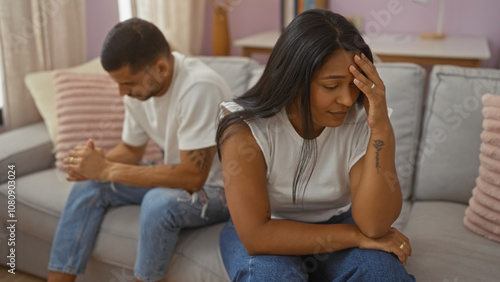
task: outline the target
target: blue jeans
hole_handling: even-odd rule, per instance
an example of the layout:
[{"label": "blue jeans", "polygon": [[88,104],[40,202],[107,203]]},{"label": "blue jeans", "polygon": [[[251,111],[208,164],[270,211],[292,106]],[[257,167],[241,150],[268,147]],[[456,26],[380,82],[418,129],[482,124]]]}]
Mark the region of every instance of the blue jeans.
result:
[{"label": "blue jeans", "polygon": [[146,281],[154,281],[162,279],[166,272],[174,251],[180,228],[198,227],[223,221],[229,219],[229,213],[226,205],[223,191],[221,187],[206,186],[200,191],[191,195],[182,189],[160,188],[150,189],[126,185],[114,182],[85,181],[75,183],[69,196],[54,239],[49,265],[49,269],[53,271],[75,274],[83,274],[90,256],[101,222],[106,212],[109,207],[124,205],[141,205],[140,224],[140,232],[137,255],[134,271],[135,278]]},{"label": "blue jeans", "polygon": [[[414,275],[409,275],[404,267],[395,255],[383,251],[352,248],[329,253],[299,256],[262,255],[252,256],[248,255],[235,230],[232,220],[230,220],[221,232],[220,241],[221,254],[227,271],[232,281],[294,281],[403,281],[415,281]],[[333,224],[337,223],[354,224],[350,211],[349,211],[320,224]]]}]

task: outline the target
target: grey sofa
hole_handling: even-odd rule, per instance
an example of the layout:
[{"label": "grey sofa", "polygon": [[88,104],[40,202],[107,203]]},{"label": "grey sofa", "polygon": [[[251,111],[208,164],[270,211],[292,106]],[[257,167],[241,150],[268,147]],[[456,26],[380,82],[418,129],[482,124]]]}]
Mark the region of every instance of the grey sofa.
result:
[{"label": "grey sofa", "polygon": [[[405,200],[402,213],[394,225],[405,233],[411,240],[414,255],[408,260],[407,269],[420,281],[494,281],[500,279],[500,244],[484,238],[468,230],[463,223],[464,213],[478,174],[481,125],[482,120],[480,96],[485,93],[500,93],[500,70],[462,68],[447,66],[437,66],[433,68],[427,87],[425,69],[413,64],[380,63],[376,65],[386,85],[388,104],[394,111],[391,117],[397,139],[396,162]],[[53,236],[71,186],[54,167],[54,158],[51,152],[52,145],[43,122],[0,134],[0,202],[2,206],[0,214],[0,263],[6,266],[7,248],[7,213],[4,207],[7,202],[7,166],[13,163],[16,167],[16,269],[46,278],[48,260]],[[124,206],[110,209],[103,222],[86,273],[77,281],[133,281],[133,270],[138,234],[139,206]],[[165,278],[166,281],[229,281],[218,248],[220,231],[225,223],[182,231],[175,254]],[[261,75],[262,67],[247,58],[212,58],[204,57],[204,61],[219,72],[228,82],[236,96],[242,93]],[[462,105],[467,115],[455,110]]]}]

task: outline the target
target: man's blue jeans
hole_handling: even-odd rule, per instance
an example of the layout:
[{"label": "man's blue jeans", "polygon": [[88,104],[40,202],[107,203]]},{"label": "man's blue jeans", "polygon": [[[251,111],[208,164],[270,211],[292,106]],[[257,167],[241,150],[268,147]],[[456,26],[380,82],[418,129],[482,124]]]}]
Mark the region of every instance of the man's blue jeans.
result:
[{"label": "man's blue jeans", "polygon": [[223,191],[221,187],[205,186],[202,191],[191,194],[182,189],[160,188],[150,189],[126,185],[114,182],[85,181],[75,183],[69,196],[54,239],[49,266],[49,270],[73,274],[83,274],[90,256],[101,222],[106,212],[109,207],[124,205],[141,205],[140,224],[140,234],[137,255],[134,272],[136,278],[146,281],[154,281],[162,279],[165,274],[174,251],[180,228],[198,227],[223,221],[229,219],[229,213],[226,205]]},{"label": "man's blue jeans", "polygon": [[[395,255],[383,251],[354,248],[328,253],[300,256],[259,255],[253,256],[248,255],[235,230],[232,220],[230,220],[221,232],[220,241],[221,254],[227,271],[232,281],[264,281],[268,282],[279,281],[293,282],[298,281],[396,281],[415,281],[414,275],[409,275],[404,267]],[[333,224],[337,223],[354,224],[350,211],[349,211],[321,224]]]}]

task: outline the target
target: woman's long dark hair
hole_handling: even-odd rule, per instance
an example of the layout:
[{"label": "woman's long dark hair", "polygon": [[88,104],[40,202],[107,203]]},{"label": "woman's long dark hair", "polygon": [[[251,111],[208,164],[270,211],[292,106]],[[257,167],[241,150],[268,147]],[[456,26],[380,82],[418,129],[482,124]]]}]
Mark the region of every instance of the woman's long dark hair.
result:
[{"label": "woman's long dark hair", "polygon": [[[216,136],[218,150],[220,158],[220,149],[225,140],[230,136],[232,131],[245,121],[250,121],[261,118],[268,118],[277,114],[284,108],[296,101],[300,101],[301,120],[304,137],[294,178],[292,190],[293,203],[297,203],[297,194],[299,190],[303,195],[314,169],[317,157],[317,149],[310,102],[310,84],[315,73],[326,61],[330,55],[339,50],[362,52],[373,62],[371,51],[356,28],[341,15],[327,10],[317,9],[311,9],[299,14],[282,33],[271,54],[263,74],[257,83],[243,95],[233,101],[242,106],[243,110],[227,114],[219,123]],[[357,101],[362,101],[362,94]]]}]

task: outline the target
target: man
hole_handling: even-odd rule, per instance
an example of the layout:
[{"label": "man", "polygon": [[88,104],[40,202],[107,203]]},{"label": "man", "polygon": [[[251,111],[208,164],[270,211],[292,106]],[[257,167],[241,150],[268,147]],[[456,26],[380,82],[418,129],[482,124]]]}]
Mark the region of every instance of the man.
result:
[{"label": "man", "polygon": [[[229,215],[224,199],[221,166],[215,155],[215,123],[220,102],[231,99],[231,92],[221,77],[198,60],[171,51],[169,45],[159,29],[149,22],[134,18],[118,24],[107,34],[101,53],[101,63],[112,79],[118,83],[120,95],[124,96],[125,116],[121,143],[104,155],[101,148],[94,147],[93,141],[89,140],[85,146],[76,146],[64,161],[67,179],[75,182],[69,197],[54,239],[49,267],[49,281],[73,281],[77,275],[84,272],[102,219],[108,207],[120,205],[141,205],[140,232],[134,275],[138,281],[157,281],[164,277],[175,247],[179,230],[186,227],[197,227],[227,220]],[[164,165],[138,166],[149,138],[164,149]]]}]

